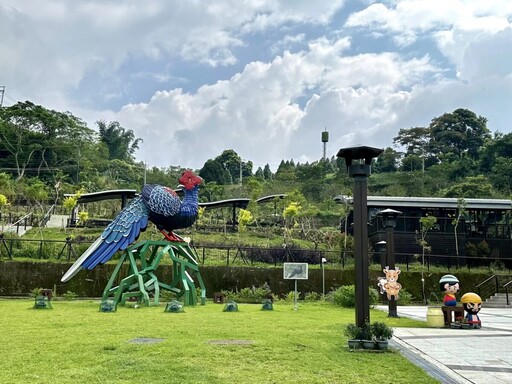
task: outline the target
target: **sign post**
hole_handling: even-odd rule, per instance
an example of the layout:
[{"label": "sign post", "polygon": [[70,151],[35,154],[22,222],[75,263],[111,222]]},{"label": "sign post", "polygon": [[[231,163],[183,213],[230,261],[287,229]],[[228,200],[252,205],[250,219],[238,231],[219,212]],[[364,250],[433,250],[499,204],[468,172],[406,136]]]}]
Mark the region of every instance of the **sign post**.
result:
[{"label": "sign post", "polygon": [[308,263],[283,263],[283,279],[292,279],[296,281],[294,285],[295,289],[294,296],[294,310],[298,309],[297,299],[298,300],[297,280],[308,280]]}]

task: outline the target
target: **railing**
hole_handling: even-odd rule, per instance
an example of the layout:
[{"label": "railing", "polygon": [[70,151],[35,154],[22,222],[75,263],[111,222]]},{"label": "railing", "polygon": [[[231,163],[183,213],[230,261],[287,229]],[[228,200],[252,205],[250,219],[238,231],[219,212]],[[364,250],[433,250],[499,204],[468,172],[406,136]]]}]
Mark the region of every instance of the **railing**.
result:
[{"label": "railing", "polygon": [[55,209],[56,204],[53,204],[48,210],[43,217],[40,224],[41,227],[45,227],[48,222],[50,219]]},{"label": "railing", "polygon": [[[30,216],[32,216],[33,212],[30,212],[28,213],[19,219],[15,222],[14,223],[10,223],[5,226],[7,231],[8,231],[13,228],[16,227],[16,233],[19,233],[19,230],[20,226],[23,226],[25,230],[28,226],[27,221]],[[25,223],[22,225],[19,224],[23,222]]]},{"label": "railing", "polygon": [[[426,254],[424,258],[424,265],[427,271],[430,271],[432,266],[441,266],[448,269],[448,271],[462,269],[466,269],[470,272],[473,268],[480,267],[487,268],[490,274],[495,268],[506,269],[510,272],[512,272],[512,258],[498,258],[467,256],[446,255],[430,254]],[[409,271],[411,266],[421,262],[422,257],[421,254],[401,253],[395,253],[395,264],[405,265],[404,270]],[[383,256],[383,252],[373,252],[373,259],[374,263],[379,263],[379,259]]]},{"label": "railing", "polygon": [[52,259],[59,260],[66,250],[67,252],[67,261],[71,260],[71,254],[75,257],[85,251],[92,241],[84,241],[80,239],[76,240],[68,238],[64,241],[58,240],[42,240],[32,239],[10,238],[6,238],[4,234],[0,234],[0,261],[5,253],[10,260],[27,258],[34,259]]},{"label": "railing", "polygon": [[509,296],[508,288],[509,286],[512,282],[512,280],[502,286],[505,290],[506,298],[507,307],[508,306],[510,305]]},{"label": "railing", "polygon": [[481,283],[476,286],[477,290],[478,293],[480,297],[489,297],[493,295],[498,292],[499,292],[499,279],[497,275],[492,275],[492,276],[488,278]]},{"label": "railing", "polygon": [[[329,265],[344,268],[354,265],[354,254],[350,250],[345,253],[341,250],[302,249],[291,247],[253,247],[221,245],[191,244],[196,250],[200,263],[207,265],[253,265],[264,264],[277,266],[285,262],[306,262],[313,265],[321,265],[322,258],[326,259]],[[64,240],[29,239],[0,234],[0,258],[19,259],[38,259],[71,260],[82,254],[95,239],[78,236]],[[445,269],[457,268],[456,256],[434,255],[426,255],[424,268],[428,270],[435,265]],[[466,268],[470,271],[476,265],[487,268],[492,272],[492,265],[497,259],[464,256],[458,258],[460,262],[460,268]],[[416,255],[396,254],[396,263],[403,271],[417,270],[422,260]],[[374,252],[372,256],[372,263],[380,266],[380,253]],[[512,259],[498,259],[510,268],[512,264]],[[496,282],[489,283],[486,279],[485,285],[491,285],[492,290],[497,291]],[[501,286],[501,290],[508,289],[510,285],[505,287]]]},{"label": "railing", "polygon": [[477,285],[477,290],[478,294],[482,297],[489,297],[497,293],[505,293],[506,297],[506,303],[508,307],[510,305],[509,292],[509,287],[512,283],[512,280],[500,286],[499,277],[500,276],[494,275]]}]

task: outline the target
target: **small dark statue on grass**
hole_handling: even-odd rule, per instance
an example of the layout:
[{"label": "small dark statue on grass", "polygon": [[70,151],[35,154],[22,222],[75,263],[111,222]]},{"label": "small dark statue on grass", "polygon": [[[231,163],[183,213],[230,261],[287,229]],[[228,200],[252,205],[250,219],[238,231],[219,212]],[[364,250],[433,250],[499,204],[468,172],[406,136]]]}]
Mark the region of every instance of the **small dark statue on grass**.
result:
[{"label": "small dark statue on grass", "polygon": [[168,241],[183,241],[180,237],[174,234],[174,230],[191,226],[196,220],[198,212],[198,189],[203,179],[187,169],[178,180],[184,188],[184,197],[182,202],[175,191],[164,186],[148,184],[143,187],[141,195],[132,200],[107,227],[102,234],[81,256],[64,275],[61,280],[66,282],[82,269],[91,270],[99,264],[105,264],[119,250],[124,250],[138,238],[139,234],[147,228],[148,220],[154,223]]}]

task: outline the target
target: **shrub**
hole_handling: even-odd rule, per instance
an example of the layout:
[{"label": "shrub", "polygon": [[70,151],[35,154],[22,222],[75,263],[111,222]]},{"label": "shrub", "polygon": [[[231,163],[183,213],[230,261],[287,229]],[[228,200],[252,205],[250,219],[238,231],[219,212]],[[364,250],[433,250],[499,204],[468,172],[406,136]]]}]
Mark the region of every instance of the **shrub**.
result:
[{"label": "shrub", "polygon": [[402,288],[399,293],[399,297],[398,302],[402,305],[407,305],[412,303],[412,298],[413,298],[412,294],[407,291],[403,288]]},{"label": "shrub", "polygon": [[[283,295],[283,300],[288,301],[294,301],[295,297],[295,291],[291,291],[286,294]],[[300,297],[301,293],[299,292],[297,292],[298,299]]]},{"label": "shrub", "polygon": [[67,291],[67,292],[63,294],[64,299],[70,301],[77,297],[77,294],[71,291]]},{"label": "shrub", "polygon": [[388,340],[392,338],[394,332],[393,329],[382,322],[375,322],[371,324],[372,335],[375,340],[379,340],[380,341],[384,340]]},{"label": "shrub", "polygon": [[34,288],[31,293],[32,293],[32,296],[37,298],[38,297],[42,295],[42,292],[43,288],[39,287],[38,288]]},{"label": "shrub", "polygon": [[[355,307],[355,285],[348,285],[346,286],[342,286],[333,291],[330,292],[328,296],[329,300],[335,304],[344,307],[349,307],[347,308]],[[379,296],[377,290],[373,288],[369,288],[369,297],[370,305],[374,305],[378,303]]]},{"label": "shrub", "polygon": [[358,340],[372,340],[373,336],[372,332],[372,328],[369,323],[365,322],[361,327],[357,326],[353,323],[347,324],[345,330],[345,334],[349,339]]},{"label": "shrub", "polygon": [[224,291],[226,290],[221,291],[227,300],[233,300],[239,302],[258,302],[267,299],[271,298],[272,294],[268,284],[265,284],[261,287],[256,287],[254,286],[250,288],[243,288],[238,292],[228,291],[230,290]]},{"label": "shrub", "polygon": [[319,293],[315,292],[307,292],[304,297],[305,301],[316,301],[320,299],[321,295]]},{"label": "shrub", "polygon": [[168,302],[176,299],[176,293],[168,290],[161,290],[160,293],[160,298],[163,302],[164,301]]}]

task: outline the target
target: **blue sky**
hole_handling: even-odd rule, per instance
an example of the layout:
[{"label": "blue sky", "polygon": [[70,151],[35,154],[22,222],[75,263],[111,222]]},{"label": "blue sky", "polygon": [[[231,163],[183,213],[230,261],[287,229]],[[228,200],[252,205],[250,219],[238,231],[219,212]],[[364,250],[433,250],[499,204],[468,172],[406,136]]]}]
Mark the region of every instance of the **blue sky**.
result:
[{"label": "blue sky", "polygon": [[333,157],[341,147],[359,144],[381,147],[393,146],[393,139],[401,128],[428,125],[433,118],[459,108],[467,108],[487,118],[490,131],[510,132],[512,101],[512,1],[428,0],[377,1],[361,0],[301,0],[133,1],[28,1],[4,0],[0,4],[0,85],[6,86],[4,105],[26,100],[81,117],[94,129],[96,120],[116,120],[143,139],[137,158],[151,166],[165,167],[178,165],[197,169],[226,149],[234,149],[243,159],[253,161],[255,169],[268,163],[275,169],[281,159],[293,159],[297,162],[317,161],[322,155],[321,133],[326,127],[330,134],[327,153]]}]

